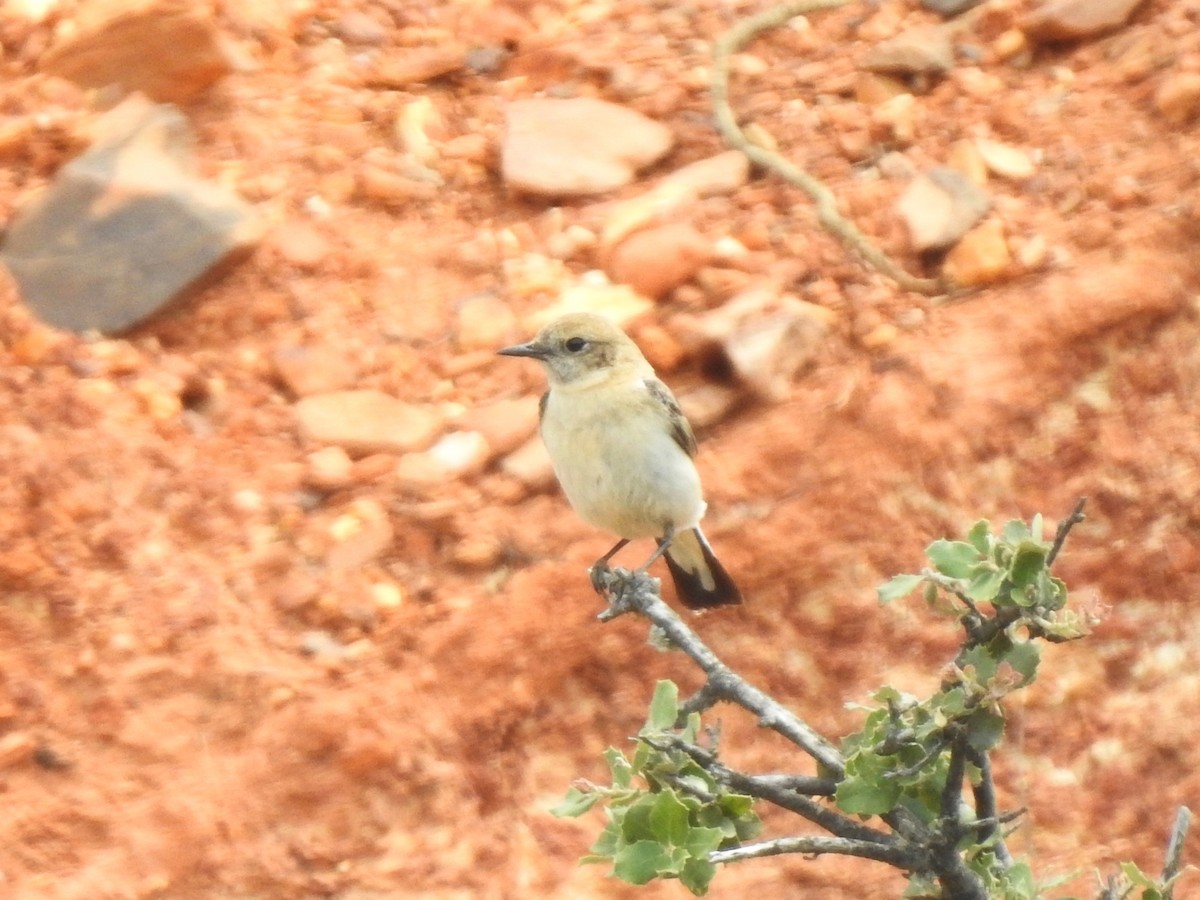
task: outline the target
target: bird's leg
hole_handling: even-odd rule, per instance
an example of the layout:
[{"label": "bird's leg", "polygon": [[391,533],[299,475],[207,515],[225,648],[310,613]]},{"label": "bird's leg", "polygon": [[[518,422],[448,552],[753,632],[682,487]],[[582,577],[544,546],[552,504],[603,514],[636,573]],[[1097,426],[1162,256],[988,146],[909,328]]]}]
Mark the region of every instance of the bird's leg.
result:
[{"label": "bird's leg", "polygon": [[656,549],[645,562],[643,565],[636,570],[636,574],[643,574],[648,570],[650,566],[667,552],[675,535],[675,530],[673,526],[668,525],[664,536],[658,540],[658,545]]},{"label": "bird's leg", "polygon": [[593,588],[599,593],[604,593],[605,586],[602,577],[609,570],[608,561],[618,552],[629,543],[629,539],[621,539],[605,554],[595,562],[589,570],[589,575]]}]

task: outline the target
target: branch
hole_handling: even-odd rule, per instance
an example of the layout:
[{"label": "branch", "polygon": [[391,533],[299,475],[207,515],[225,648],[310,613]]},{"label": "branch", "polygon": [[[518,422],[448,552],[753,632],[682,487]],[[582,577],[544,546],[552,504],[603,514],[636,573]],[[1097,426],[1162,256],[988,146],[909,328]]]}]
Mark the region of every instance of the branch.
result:
[{"label": "branch", "polygon": [[1172,881],[1181,870],[1183,848],[1190,823],[1191,811],[1187,806],[1181,806],[1178,810],[1169,841],[1162,877],[1162,881],[1166,886],[1163,892],[1163,900],[1172,900],[1174,891]]},{"label": "branch", "polygon": [[[981,844],[996,833],[996,824],[1001,821],[997,808],[994,782],[988,754],[977,750],[968,745],[966,749],[967,758],[980,772],[980,783],[973,786],[973,792],[978,832],[978,840]],[[1002,836],[997,836],[994,847],[997,860],[1006,867],[1012,867],[1013,861]]]},{"label": "branch", "polygon": [[1070,515],[1058,524],[1054,541],[1046,559],[1047,568],[1052,566],[1063,546],[1070,531],[1075,525],[1083,522],[1086,518],[1083,512],[1087,497],[1080,497]]},{"label": "branch", "polygon": [[815,836],[793,836],[739,846],[731,849],[714,851],[708,855],[711,863],[729,863],[741,860],[794,853],[817,855],[829,853],[865,858],[887,863],[901,869],[910,871],[922,868],[922,853],[915,848],[903,847],[891,847],[871,842],[853,840],[839,837]]},{"label": "branch", "polygon": [[[734,791],[767,801],[803,817],[834,835],[848,839],[898,845],[897,837],[869,827],[832,809],[822,806],[804,794],[819,793],[832,796],[837,784],[830,779],[811,778],[802,776],[750,775],[731,769],[719,761],[715,754],[704,748],[675,737],[671,741],[671,746],[683,751],[717,780]],[[640,738],[660,750],[667,749],[644,737]]]},{"label": "branch", "polygon": [[796,16],[845,5],[850,0],[786,0],[780,4],[742,21],[715,42],[711,89],[716,127],[728,145],[743,152],[751,161],[773,172],[804,191],[815,203],[819,223],[845,246],[855,252],[874,268],[897,283],[902,289],[928,295],[945,294],[948,288],[941,280],[916,277],[906,272],[838,212],[835,197],[827,186],[777,153],[751,141],[739,125],[729,102],[729,59],[762,32],[779,27]]},{"label": "branch", "polygon": [[619,569],[599,569],[594,574],[595,581],[611,605],[597,617],[606,622],[628,612],[635,612],[650,620],[673,645],[692,659],[706,675],[708,695],[733,702],[758,716],[760,725],[771,728],[802,749],[839,779],[844,773],[843,760],[838,750],[792,712],[738,675],[722,662],[657,594],[657,580],[643,573]]}]

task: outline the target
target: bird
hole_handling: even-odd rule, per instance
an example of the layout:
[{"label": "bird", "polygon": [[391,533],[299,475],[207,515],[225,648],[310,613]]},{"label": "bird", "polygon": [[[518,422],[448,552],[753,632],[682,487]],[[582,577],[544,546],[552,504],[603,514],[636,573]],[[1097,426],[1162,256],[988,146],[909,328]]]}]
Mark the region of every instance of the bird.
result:
[{"label": "bird", "polygon": [[639,571],[643,572],[663,555],[683,606],[696,610],[742,603],[742,593],[715,555],[699,524],[707,507],[693,458],[697,449],[694,434],[671,390],[660,380],[634,341],[609,319],[594,313],[567,313],[547,323],[531,341],[498,350],[499,355],[538,360],[546,372],[548,387],[539,405],[540,432],[560,484],[572,508],[589,524],[619,536],[619,542],[591,568],[594,585],[597,571],[606,569],[611,558],[632,540],[650,537],[659,545]]}]

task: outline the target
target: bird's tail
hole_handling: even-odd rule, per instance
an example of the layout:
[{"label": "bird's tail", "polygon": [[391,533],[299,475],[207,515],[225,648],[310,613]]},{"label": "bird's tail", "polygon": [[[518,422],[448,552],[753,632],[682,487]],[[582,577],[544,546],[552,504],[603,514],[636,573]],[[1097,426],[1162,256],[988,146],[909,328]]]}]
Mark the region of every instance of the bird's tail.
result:
[{"label": "bird's tail", "polygon": [[741,593],[726,570],[717,559],[699,527],[674,534],[665,553],[666,561],[681,601],[688,609],[702,609],[719,606],[740,604],[742,599]]}]

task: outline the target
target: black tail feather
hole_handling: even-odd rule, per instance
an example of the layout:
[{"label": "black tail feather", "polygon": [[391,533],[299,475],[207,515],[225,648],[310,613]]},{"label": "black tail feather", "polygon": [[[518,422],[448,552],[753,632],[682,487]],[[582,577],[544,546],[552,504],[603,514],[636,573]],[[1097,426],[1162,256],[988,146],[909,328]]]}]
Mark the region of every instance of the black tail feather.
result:
[{"label": "black tail feather", "polygon": [[713,585],[710,589],[704,585],[703,572],[687,570],[674,559],[669,551],[664,555],[681,603],[689,609],[704,609],[726,605],[742,604],[742,595],[732,578],[716,557],[701,532],[697,529],[695,533],[706,565],[712,577]]}]

